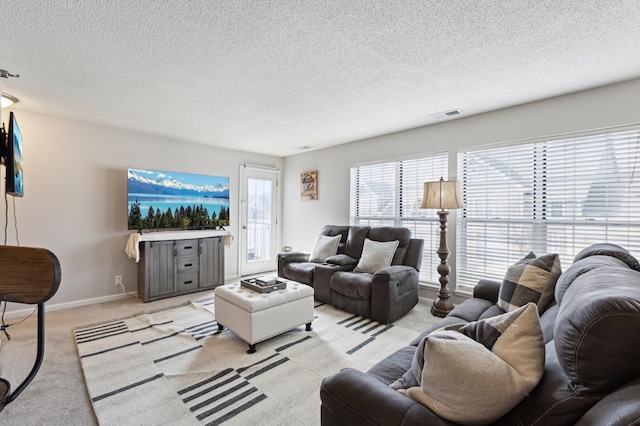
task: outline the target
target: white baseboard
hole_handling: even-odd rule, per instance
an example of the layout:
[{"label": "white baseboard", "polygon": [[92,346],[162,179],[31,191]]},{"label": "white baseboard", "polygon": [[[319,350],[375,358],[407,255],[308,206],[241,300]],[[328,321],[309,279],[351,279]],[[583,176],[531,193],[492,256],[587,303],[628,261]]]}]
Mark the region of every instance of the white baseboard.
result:
[{"label": "white baseboard", "polygon": [[[120,300],[131,297],[138,297],[138,291],[131,291],[129,292],[93,298],[61,303],[46,303],[45,307],[45,311],[53,311],[78,307]],[[10,307],[17,306],[28,306],[27,308],[17,309],[12,309],[7,311],[4,316],[5,319],[22,318],[31,314],[37,306],[33,305],[11,304]],[[235,282],[239,280],[238,274],[225,277],[225,283]]]},{"label": "white baseboard", "polygon": [[[138,297],[138,291],[133,291],[131,292],[123,293],[112,295],[80,300],[69,302],[51,304],[47,303],[45,305],[45,312],[50,311],[54,311],[101,303],[109,302],[123,299],[131,297]],[[22,318],[28,316],[33,312],[37,305],[30,305],[27,308],[7,311],[5,315],[5,319]]]}]

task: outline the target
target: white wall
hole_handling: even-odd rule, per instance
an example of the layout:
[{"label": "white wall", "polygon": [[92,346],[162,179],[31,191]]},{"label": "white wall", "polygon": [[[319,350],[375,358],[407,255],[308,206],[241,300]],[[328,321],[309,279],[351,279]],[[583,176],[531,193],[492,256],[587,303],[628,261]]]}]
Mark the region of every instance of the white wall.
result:
[{"label": "white wall", "polygon": [[[28,113],[14,109],[24,137],[25,198],[15,199],[20,245],[48,248],[59,257],[62,267],[62,283],[59,291],[48,304],[49,309],[94,301],[107,300],[119,293],[113,282],[115,275],[123,275],[127,291],[137,289],[137,264],[125,256],[124,249],[127,238],[126,170],[130,167],[230,176],[232,234],[238,236],[238,180],[240,164],[246,163],[282,168],[282,244],[291,244],[296,249],[309,249],[320,228],[326,224],[349,224],[349,169],[354,164],[445,150],[449,150],[452,165],[459,149],[470,146],[524,139],[640,122],[640,79],[497,111],[284,158],[253,154],[195,144],[120,129]],[[319,199],[315,201],[300,201],[299,174],[307,170],[318,170]],[[238,273],[237,238],[232,247],[225,251],[225,276],[234,278]],[[13,198],[9,197],[8,245],[16,245],[13,217]],[[450,238],[451,264],[455,267],[455,245]],[[8,310],[23,311],[24,305],[11,305]],[[453,232],[453,213],[450,217],[450,237]],[[2,112],[5,122],[9,114],[8,108]],[[454,168],[449,177],[456,177]]]},{"label": "white wall", "polygon": [[[286,157],[284,165],[284,181],[283,244],[290,244],[297,250],[308,250],[322,226],[326,224],[349,224],[349,169],[353,164],[399,158],[438,151],[448,151],[450,155],[450,178],[455,178],[456,152],[466,147],[506,142],[636,123],[640,123],[640,79],[478,115],[467,117],[388,135]],[[299,172],[318,169],[319,201],[300,201],[299,190]],[[449,217],[449,246],[451,253],[449,264],[455,266],[455,211]],[[450,284],[455,286],[455,268],[450,276]]]},{"label": "white wall", "polygon": [[[28,113],[15,109],[15,114],[23,135],[25,178],[25,197],[15,199],[20,245],[43,247],[54,252],[61,262],[62,282],[59,290],[47,305],[54,308],[73,305],[89,301],[107,300],[119,292],[114,283],[114,275],[122,275],[127,292],[137,290],[137,263],[126,256],[124,249],[130,231],[127,230],[127,168],[142,168],[224,176],[230,177],[231,231],[236,238],[231,248],[225,249],[225,276],[230,277],[238,276],[238,185],[240,165],[244,163],[282,168],[282,158],[248,153],[173,140],[111,127],[93,125],[81,122]],[[8,245],[17,245],[13,216],[13,197],[9,197]],[[11,304],[8,310],[25,310],[25,305]],[[7,119],[10,113],[6,109],[2,115]],[[4,183],[0,192],[4,195]]]}]

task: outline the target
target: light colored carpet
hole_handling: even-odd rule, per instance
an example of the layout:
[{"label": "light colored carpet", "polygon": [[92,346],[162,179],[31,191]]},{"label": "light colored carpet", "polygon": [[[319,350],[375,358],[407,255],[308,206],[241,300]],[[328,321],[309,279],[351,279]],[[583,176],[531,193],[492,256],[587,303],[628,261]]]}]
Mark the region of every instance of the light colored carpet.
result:
[{"label": "light colored carpet", "polygon": [[416,337],[418,332],[395,325],[382,324],[338,310],[329,305],[317,304],[311,332],[303,326],[258,344],[256,354],[246,354],[247,344],[228,330],[219,331],[214,314],[214,301],[210,298],[181,307],[100,324],[76,328],[76,340],[88,391],[100,425],[134,424],[139,425],[220,425],[320,425],[319,388],[323,378],[346,366],[364,370]]},{"label": "light colored carpet", "polygon": [[[46,333],[45,356],[42,367],[33,381],[18,398],[6,407],[0,415],[0,424],[10,426],[37,425],[75,425],[92,426],[98,424],[88,394],[80,363],[73,330],[76,326],[138,315],[142,313],[167,308],[194,300],[213,296],[213,292],[202,292],[144,303],[135,296],[115,301],[62,310],[46,312]],[[0,350],[0,376],[10,380],[14,389],[22,381],[32,367],[36,351],[36,321],[34,316],[21,323],[21,319],[13,319],[7,322],[15,324],[8,329],[12,338],[9,342],[4,335],[0,336],[2,343]],[[419,333],[440,319],[431,315],[429,311],[432,301],[428,299],[420,299],[418,305],[406,315],[393,324]],[[337,365],[330,373],[338,370]],[[319,401],[315,410],[319,411]],[[404,346],[408,340],[400,345]]]}]

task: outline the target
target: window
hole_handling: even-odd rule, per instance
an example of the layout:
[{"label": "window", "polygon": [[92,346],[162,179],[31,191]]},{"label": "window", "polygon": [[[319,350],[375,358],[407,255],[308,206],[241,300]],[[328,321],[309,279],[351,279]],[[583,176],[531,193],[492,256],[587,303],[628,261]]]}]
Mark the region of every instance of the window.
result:
[{"label": "window", "polygon": [[480,278],[501,279],[508,266],[532,251],[537,254],[558,253],[564,270],[571,264],[574,256],[581,250],[591,244],[608,242],[620,245],[632,252],[640,252],[640,176],[636,169],[640,152],[640,131],[633,130],[559,140],[531,142],[519,145],[469,151],[458,154],[458,175],[462,184],[466,208],[458,215],[457,268],[457,290],[470,291]]},{"label": "window", "polygon": [[440,261],[436,253],[439,243],[440,230],[437,214],[432,210],[422,210],[423,182],[437,180],[447,175],[448,154],[440,153],[431,156],[351,167],[350,208],[350,221],[351,225],[372,226],[402,226],[410,229],[413,237],[424,239],[423,259],[420,275],[420,281],[437,282],[439,277],[436,269]]}]

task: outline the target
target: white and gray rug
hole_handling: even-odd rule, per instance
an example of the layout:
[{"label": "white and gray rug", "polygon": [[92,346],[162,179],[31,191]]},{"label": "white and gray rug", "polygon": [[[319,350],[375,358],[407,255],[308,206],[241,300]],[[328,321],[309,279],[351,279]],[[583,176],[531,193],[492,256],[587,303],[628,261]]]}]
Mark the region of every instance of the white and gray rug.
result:
[{"label": "white and gray rug", "polygon": [[385,325],[338,310],[329,305],[317,304],[311,332],[303,326],[259,344],[256,353],[247,355],[247,344],[226,329],[219,333],[215,319],[213,299],[206,299],[183,306],[104,323],[75,328],[76,341],[88,391],[100,425],[258,425],[320,425],[320,405],[319,390],[322,379],[344,367],[351,367],[366,371],[375,363],[409,342],[419,333],[396,325]]}]

